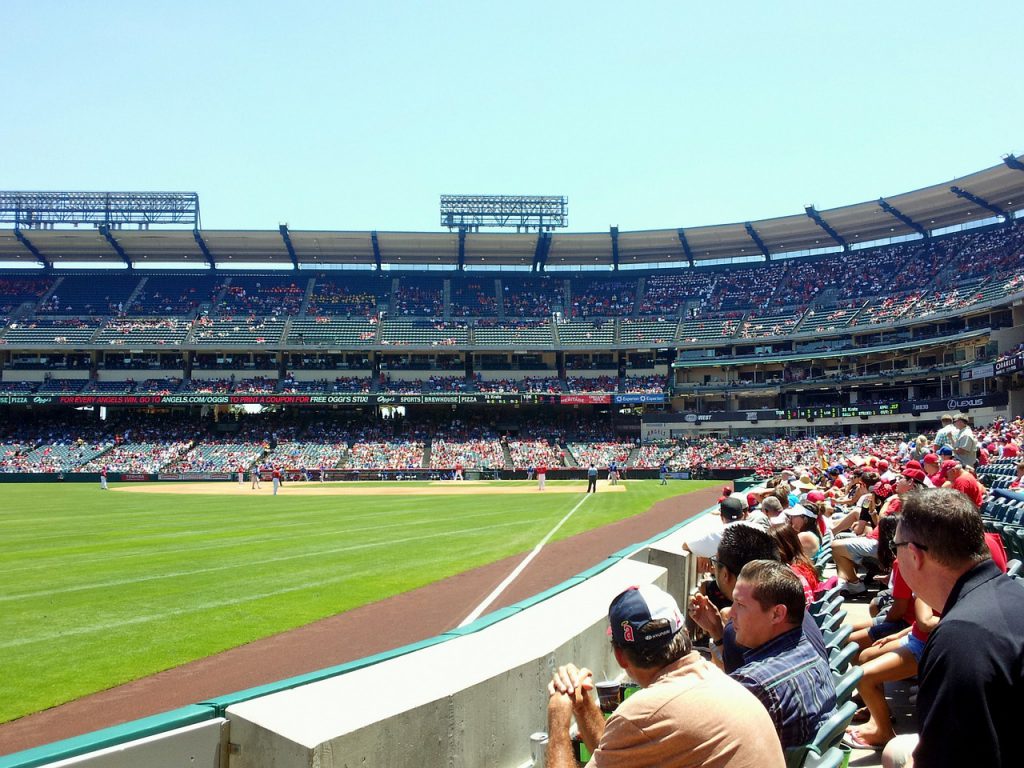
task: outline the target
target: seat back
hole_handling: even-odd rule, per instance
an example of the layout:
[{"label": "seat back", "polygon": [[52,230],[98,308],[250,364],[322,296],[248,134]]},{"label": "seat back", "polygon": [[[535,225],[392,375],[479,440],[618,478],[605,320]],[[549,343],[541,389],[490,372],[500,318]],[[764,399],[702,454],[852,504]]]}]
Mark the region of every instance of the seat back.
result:
[{"label": "seat back", "polygon": [[809,752],[817,756],[823,756],[830,748],[838,746],[857,709],[856,703],[852,701],[847,701],[838,708],[835,714],[819,727],[814,739],[808,746]]},{"label": "seat back", "polygon": [[846,644],[852,634],[853,630],[852,625],[844,624],[832,630],[822,633],[826,648],[830,650],[841,647]]},{"label": "seat back", "polygon": [[825,600],[819,599],[812,603],[808,608],[813,616],[829,615],[835,612],[843,605],[845,598],[841,595],[835,595],[829,600]]},{"label": "seat back", "polygon": [[837,706],[844,704],[851,699],[853,692],[856,688],[864,673],[862,667],[850,665],[842,675],[834,680],[836,693]]},{"label": "seat back", "polygon": [[829,749],[823,754],[819,756],[812,752],[808,752],[803,764],[803,768],[840,768],[846,758],[846,754],[841,746],[837,746]]},{"label": "seat back", "polygon": [[846,610],[838,610],[837,612],[827,615],[817,616],[813,616],[814,620],[818,625],[822,632],[834,630],[842,624],[847,614]]},{"label": "seat back", "polygon": [[841,675],[845,673],[850,666],[853,659],[859,651],[859,647],[855,642],[851,642],[840,649],[834,649],[830,652],[829,665],[832,670]]}]

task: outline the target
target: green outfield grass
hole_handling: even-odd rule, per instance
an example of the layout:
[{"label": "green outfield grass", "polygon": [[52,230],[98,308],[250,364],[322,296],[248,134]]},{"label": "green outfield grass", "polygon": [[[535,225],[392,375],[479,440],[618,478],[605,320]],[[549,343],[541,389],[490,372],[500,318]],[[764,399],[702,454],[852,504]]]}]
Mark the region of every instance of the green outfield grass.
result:
[{"label": "green outfield grass", "polygon": [[[580,499],[582,494],[539,494],[472,496],[260,496],[241,499],[232,496],[106,493],[91,484],[5,484],[0,520],[3,540],[0,554],[0,723],[329,616],[531,549]],[[626,493],[596,493],[555,536],[560,539],[643,512],[659,499],[719,483],[675,481],[663,487],[656,481],[628,481]]]}]

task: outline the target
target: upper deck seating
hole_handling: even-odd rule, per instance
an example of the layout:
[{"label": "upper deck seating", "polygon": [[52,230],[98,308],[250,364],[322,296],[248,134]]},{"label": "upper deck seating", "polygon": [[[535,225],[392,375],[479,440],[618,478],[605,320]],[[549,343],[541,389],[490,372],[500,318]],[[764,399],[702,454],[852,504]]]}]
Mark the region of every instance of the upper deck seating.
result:
[{"label": "upper deck seating", "polygon": [[668,345],[674,340],[678,325],[678,320],[660,317],[658,318],[623,318],[620,322],[620,343],[624,345]]},{"label": "upper deck seating", "polygon": [[73,273],[64,275],[58,287],[43,304],[38,305],[36,312],[41,315],[114,315],[122,313],[132,293],[139,284],[141,278],[136,273],[125,274],[108,270],[102,274],[90,273]]},{"label": "upper deck seating", "polygon": [[494,278],[471,278],[467,277],[460,279],[452,279],[450,284],[451,294],[450,313],[452,317],[473,317],[496,316],[498,312]]},{"label": "upper deck seating", "polygon": [[572,306],[570,314],[573,318],[630,316],[633,312],[637,290],[637,280],[617,278],[605,275],[597,278],[578,277],[573,282]]},{"label": "upper deck seating", "polygon": [[709,294],[715,280],[715,273],[711,270],[690,270],[679,273],[654,274],[645,278],[643,297],[639,309],[640,315],[659,315],[669,317],[677,316],[686,301],[703,301]]},{"label": "upper deck seating", "polygon": [[165,318],[177,316],[193,316],[201,305],[211,302],[219,292],[225,278],[217,273],[202,272],[196,273],[150,274],[123,313],[134,316],[159,316]]},{"label": "upper deck seating", "polygon": [[528,275],[503,274],[501,278],[504,313],[508,318],[533,318],[550,317],[554,311],[565,311],[565,294],[564,279],[546,275]]},{"label": "upper deck seating", "polygon": [[9,274],[0,274],[0,313],[7,314],[16,310],[23,304],[27,302],[35,304],[48,292],[57,278],[52,276],[41,277],[35,276],[30,277],[15,275]]},{"label": "upper deck seating", "polygon": [[306,311],[306,315],[364,317],[376,314],[380,306],[387,303],[390,290],[390,278],[376,272],[346,271],[341,273],[324,273],[317,275],[312,293]]},{"label": "upper deck seating", "polygon": [[232,276],[229,284],[216,308],[216,313],[222,316],[255,315],[295,315],[300,308],[305,295],[308,278],[287,274],[237,274]]}]

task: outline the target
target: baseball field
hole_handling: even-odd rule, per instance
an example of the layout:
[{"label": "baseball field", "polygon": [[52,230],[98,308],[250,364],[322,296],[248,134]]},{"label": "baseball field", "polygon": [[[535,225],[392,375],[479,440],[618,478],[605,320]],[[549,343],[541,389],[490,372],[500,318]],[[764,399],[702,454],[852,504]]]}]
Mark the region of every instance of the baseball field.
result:
[{"label": "baseball field", "polygon": [[274,497],[267,482],[259,492],[233,483],[113,484],[107,493],[92,484],[7,484],[0,515],[3,542],[0,554],[0,643],[0,718],[3,722],[331,616],[534,548],[559,524],[551,539],[562,539],[644,512],[659,500],[718,483],[676,480],[664,487],[653,481],[627,481],[613,488],[602,483],[597,494],[584,499],[585,482],[549,481],[546,492],[527,482],[429,483],[289,483]]}]

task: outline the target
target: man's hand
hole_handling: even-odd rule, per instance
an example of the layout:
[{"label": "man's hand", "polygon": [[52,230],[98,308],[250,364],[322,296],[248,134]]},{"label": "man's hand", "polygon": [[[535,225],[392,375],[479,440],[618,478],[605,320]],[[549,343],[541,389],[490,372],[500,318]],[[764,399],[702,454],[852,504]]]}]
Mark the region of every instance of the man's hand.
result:
[{"label": "man's hand", "polygon": [[594,688],[593,675],[588,668],[578,668],[572,664],[567,664],[559,667],[554,673],[548,688],[550,696],[563,695],[567,697],[573,708],[577,709],[587,703],[591,698],[587,693]]},{"label": "man's hand", "polygon": [[548,721],[548,734],[568,733],[572,720],[573,702],[569,695],[562,693],[552,692],[549,684]]},{"label": "man's hand", "polygon": [[[569,768],[575,764],[569,734],[573,714],[577,712],[577,721],[584,733],[583,726],[594,718],[588,717],[589,709],[597,711],[597,718],[603,721],[597,706],[589,692],[593,687],[593,674],[586,668],[580,669],[571,663],[560,667],[555,671],[548,686],[549,699],[547,712],[548,718],[548,732],[547,765],[551,768]],[[591,739],[595,747],[597,739]]]},{"label": "man's hand", "polygon": [[724,633],[724,625],[721,614],[718,610],[705,595],[698,593],[692,596],[689,607],[689,614],[692,619],[696,623],[716,641],[721,639]]}]

